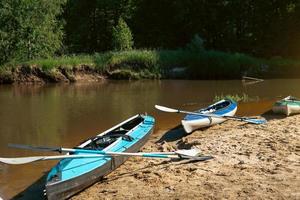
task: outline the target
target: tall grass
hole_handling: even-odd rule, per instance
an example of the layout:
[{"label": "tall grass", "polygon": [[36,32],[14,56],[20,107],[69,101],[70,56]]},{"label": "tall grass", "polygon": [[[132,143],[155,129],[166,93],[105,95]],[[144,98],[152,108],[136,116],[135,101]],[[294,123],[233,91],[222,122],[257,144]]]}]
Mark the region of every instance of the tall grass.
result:
[{"label": "tall grass", "polygon": [[178,78],[201,79],[238,79],[245,75],[249,75],[259,77],[275,77],[284,74],[300,77],[300,61],[288,60],[281,59],[271,60],[258,59],[244,54],[236,53],[227,53],[219,51],[205,50],[200,51],[185,49],[180,49],[176,50],[137,50],[114,52],[97,53],[93,55],[80,55],[64,56],[45,59],[38,59],[20,63],[9,63],[0,67],[5,69],[21,65],[27,65],[40,67],[44,70],[51,70],[58,67],[65,68],[70,68],[81,65],[87,65],[102,73],[123,73],[119,76],[134,74],[135,78],[137,73],[139,78],[157,78],[161,77],[166,78],[170,77],[172,69],[179,67],[187,70]]},{"label": "tall grass", "polygon": [[66,56],[56,57],[44,59],[38,59],[29,61],[24,63],[24,64],[29,65],[34,65],[40,67],[44,70],[50,70],[54,68],[61,67],[69,68],[80,65],[87,65],[94,66],[93,56],[87,55],[73,55],[71,56]]},{"label": "tall grass", "polygon": [[158,58],[154,51],[142,50],[133,50],[131,51],[113,52],[109,52],[102,54],[98,53],[94,55],[94,60],[96,67],[102,70],[107,70],[117,68],[131,68],[136,70],[145,69],[145,68],[151,70],[157,67],[158,59]]},{"label": "tall grass", "polygon": [[248,94],[244,93],[242,94],[232,94],[222,95],[224,94],[219,95],[215,95],[214,99],[215,103],[217,101],[219,101],[223,99],[231,99],[237,102],[241,102],[258,101],[259,99],[259,97],[250,97]]}]

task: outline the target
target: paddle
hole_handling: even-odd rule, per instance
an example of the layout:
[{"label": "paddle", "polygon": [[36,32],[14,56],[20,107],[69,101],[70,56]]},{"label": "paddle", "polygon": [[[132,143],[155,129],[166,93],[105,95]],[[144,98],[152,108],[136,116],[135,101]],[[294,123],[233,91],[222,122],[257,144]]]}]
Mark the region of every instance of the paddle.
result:
[{"label": "paddle", "polygon": [[267,122],[265,119],[250,118],[244,117],[231,116],[221,115],[212,114],[202,113],[193,112],[180,110],[166,107],[165,106],[155,105],[155,108],[162,111],[166,112],[177,113],[189,114],[193,115],[197,115],[207,117],[223,118],[232,120],[243,121],[250,123],[257,124],[263,124]]},{"label": "paddle", "polygon": [[[52,151],[61,153],[64,152],[83,153],[97,154],[106,155],[122,155],[126,156],[127,155],[129,156],[134,154],[136,155],[140,155],[144,153],[138,153],[118,152],[110,152],[99,150],[94,150],[79,148],[70,148],[54,147],[38,146],[34,146],[19,144],[8,144],[9,147],[17,148],[21,149],[25,149],[37,151]],[[187,150],[185,149],[181,149],[183,150],[179,150],[172,152],[151,152],[151,155],[157,154],[162,155],[174,155],[179,154],[187,156],[196,156],[200,154],[200,151],[197,149],[191,149]]]},{"label": "paddle", "polygon": [[151,152],[147,153],[143,152],[137,153],[118,152],[114,152],[111,154],[112,152],[105,152],[109,154],[90,154],[74,155],[70,155],[48,156],[39,156],[27,157],[7,158],[0,158],[0,162],[8,164],[24,164],[39,161],[49,160],[66,159],[70,159],[91,158],[97,158],[121,156],[135,156],[147,158],[156,158],[187,159],[195,161],[203,161],[208,160],[214,158],[211,156],[200,156],[199,154],[199,150],[193,149],[189,149],[191,150],[179,150],[172,152],[162,152],[159,154],[158,152],[152,153]]},{"label": "paddle", "polygon": [[73,159],[84,158],[89,158],[102,157],[106,157],[102,155],[90,155],[84,154],[86,155],[68,155],[50,156],[40,156],[26,157],[8,158],[0,158],[0,162],[8,164],[16,164],[14,165],[20,164],[24,164],[33,162],[37,161],[52,160],[67,158]]}]

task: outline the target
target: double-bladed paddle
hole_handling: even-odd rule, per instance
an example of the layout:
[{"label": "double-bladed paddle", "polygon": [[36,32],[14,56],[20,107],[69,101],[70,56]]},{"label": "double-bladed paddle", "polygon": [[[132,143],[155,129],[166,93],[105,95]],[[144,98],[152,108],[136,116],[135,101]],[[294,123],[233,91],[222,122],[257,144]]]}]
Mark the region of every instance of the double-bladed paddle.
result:
[{"label": "double-bladed paddle", "polygon": [[208,160],[214,158],[211,156],[201,156],[199,149],[192,149],[186,150],[184,149],[171,152],[140,152],[136,153],[122,152],[109,152],[97,150],[77,149],[49,147],[34,147],[26,145],[17,145],[11,144],[8,146],[13,147],[26,149],[37,150],[41,150],[46,151],[48,148],[48,151],[68,152],[87,153],[85,154],[76,154],[53,156],[39,156],[29,157],[7,158],[0,158],[0,162],[8,164],[22,164],[29,163],[37,161],[50,160],[63,159],[67,158],[68,159],[93,158],[101,158],[105,157],[107,158],[121,156],[133,156],[149,158],[155,158],[184,159],[188,159],[196,161],[201,161]]},{"label": "double-bladed paddle", "polygon": [[[8,147],[23,149],[31,150],[36,151],[50,151],[62,153],[63,152],[71,153],[69,152],[76,153],[87,153],[94,154],[111,155],[115,155],[136,154],[140,154],[142,153],[137,153],[117,152],[110,152],[99,150],[88,149],[80,148],[71,148],[55,147],[39,146],[35,146],[20,144],[8,144]],[[176,152],[178,152],[187,156],[195,156],[200,154],[200,151],[197,149],[187,149],[189,150],[184,149],[182,150],[178,150],[175,152],[151,152],[151,154],[155,154],[174,155],[178,153]]]},{"label": "double-bladed paddle", "polygon": [[197,115],[207,117],[222,118],[227,119],[240,121],[244,121],[249,123],[258,124],[265,124],[267,121],[264,119],[251,118],[245,117],[229,116],[223,115],[219,115],[208,113],[202,113],[186,111],[180,110],[158,105],[155,105],[155,108],[161,111],[175,113],[181,113],[186,114]]}]

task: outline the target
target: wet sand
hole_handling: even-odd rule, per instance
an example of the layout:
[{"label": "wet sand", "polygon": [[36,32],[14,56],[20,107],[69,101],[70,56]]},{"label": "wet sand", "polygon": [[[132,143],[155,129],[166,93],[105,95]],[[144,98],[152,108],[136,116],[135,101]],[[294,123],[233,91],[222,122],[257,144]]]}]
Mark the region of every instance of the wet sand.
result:
[{"label": "wet sand", "polygon": [[182,148],[196,147],[202,150],[203,154],[215,156],[213,160],[202,162],[190,162],[186,161],[172,162],[165,160],[159,160],[140,158],[131,158],[115,171],[96,184],[72,198],[73,200],[88,199],[193,199],[300,199],[300,115],[283,118],[267,115],[268,123],[264,125],[253,125],[235,121],[228,121],[201,131],[197,131],[189,135],[185,135],[183,130],[180,126],[171,130],[156,130],[142,151],[167,151]]}]

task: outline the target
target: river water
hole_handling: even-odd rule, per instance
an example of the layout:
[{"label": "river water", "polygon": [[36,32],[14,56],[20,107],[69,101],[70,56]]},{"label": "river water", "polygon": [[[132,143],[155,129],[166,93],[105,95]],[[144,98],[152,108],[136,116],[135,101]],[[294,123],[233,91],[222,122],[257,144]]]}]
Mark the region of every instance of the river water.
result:
[{"label": "river water", "polygon": [[[0,86],[0,157],[10,157],[40,155],[46,153],[33,152],[6,147],[8,143],[71,147],[76,145],[83,140],[95,135],[137,113],[147,113],[157,118],[156,131],[173,128],[180,124],[180,120],[183,116],[178,114],[162,113],[154,109],[154,105],[158,104],[191,111],[208,105],[212,103],[216,95],[228,94],[235,95],[247,94],[252,101],[239,104],[238,115],[257,115],[268,111],[276,100],[289,95],[300,97],[300,79],[268,80],[254,84],[246,84],[239,80],[214,81],[186,80],[136,81],[106,81],[102,83],[93,84],[35,85],[22,86],[14,85],[10,86],[4,85]],[[56,161],[48,161],[15,166],[0,164],[0,197],[5,199],[11,198],[32,184],[50,169]]]}]

